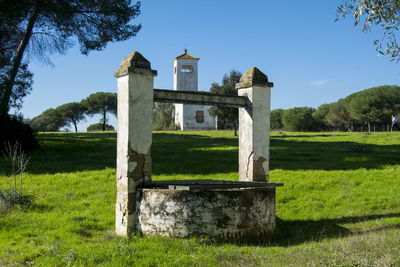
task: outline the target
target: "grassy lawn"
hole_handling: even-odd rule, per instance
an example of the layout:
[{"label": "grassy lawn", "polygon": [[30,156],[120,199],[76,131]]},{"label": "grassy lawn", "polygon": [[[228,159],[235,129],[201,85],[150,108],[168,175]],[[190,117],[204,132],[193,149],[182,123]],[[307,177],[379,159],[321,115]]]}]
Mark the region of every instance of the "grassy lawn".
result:
[{"label": "grassy lawn", "polygon": [[[400,266],[400,133],[276,133],[271,136],[270,181],[283,182],[285,186],[277,188],[277,228],[272,240],[245,240],[237,242],[224,242],[198,238],[184,239],[133,236],[127,239],[114,236],[114,213],[116,193],[115,173],[116,133],[39,133],[41,148],[29,154],[31,162],[24,177],[24,191],[34,196],[34,204],[28,208],[17,207],[0,214],[0,266],[37,265],[41,266],[88,265],[123,266],[297,266]],[[222,179],[237,180],[238,160],[238,139],[230,132],[199,131],[195,132],[155,132],[152,137],[153,180],[182,179]],[[9,163],[0,157],[0,184],[6,185],[10,170]]]}]

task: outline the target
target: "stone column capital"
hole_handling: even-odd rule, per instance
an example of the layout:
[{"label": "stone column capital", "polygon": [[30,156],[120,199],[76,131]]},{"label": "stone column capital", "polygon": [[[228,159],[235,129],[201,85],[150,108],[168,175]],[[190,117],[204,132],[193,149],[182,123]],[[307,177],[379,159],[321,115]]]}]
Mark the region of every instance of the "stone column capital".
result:
[{"label": "stone column capital", "polygon": [[151,63],[138,52],[136,50],[132,53],[120,63],[120,68],[114,72],[114,76],[118,78],[127,75],[131,73],[142,75],[149,75],[153,76],[153,77],[157,75],[157,71],[151,69]]},{"label": "stone column capital", "polygon": [[249,88],[254,86],[267,87],[271,88],[273,87],[273,83],[268,81],[268,77],[256,67],[254,67],[250,69],[244,74],[242,76],[238,84],[237,82],[235,87],[238,91],[240,89]]}]

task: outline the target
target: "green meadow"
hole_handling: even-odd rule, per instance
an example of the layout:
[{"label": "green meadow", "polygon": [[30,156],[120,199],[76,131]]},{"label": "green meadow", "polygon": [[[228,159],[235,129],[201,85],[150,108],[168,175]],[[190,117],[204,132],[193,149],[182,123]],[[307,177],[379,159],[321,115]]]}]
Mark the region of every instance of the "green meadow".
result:
[{"label": "green meadow", "polygon": [[[400,266],[400,132],[370,133],[313,133],[273,132],[271,136],[270,182],[284,182],[284,187],[277,187],[277,231],[269,241],[262,238],[252,240],[222,241],[199,238],[184,239],[134,236],[125,239],[114,235],[114,214],[116,194],[115,168],[116,156],[116,133],[102,133],[42,133],[38,135],[41,148],[28,154],[32,159],[23,178],[23,189],[26,194],[33,195],[33,204],[27,207],[16,206],[10,209],[3,209],[0,214],[0,266],[95,266],[322,266]],[[190,132],[154,132],[152,149],[153,167],[153,180],[184,179],[214,179],[237,180],[238,162],[238,139],[229,131],[194,131]],[[11,171],[10,164],[6,159],[0,157],[0,183],[6,189]]]}]

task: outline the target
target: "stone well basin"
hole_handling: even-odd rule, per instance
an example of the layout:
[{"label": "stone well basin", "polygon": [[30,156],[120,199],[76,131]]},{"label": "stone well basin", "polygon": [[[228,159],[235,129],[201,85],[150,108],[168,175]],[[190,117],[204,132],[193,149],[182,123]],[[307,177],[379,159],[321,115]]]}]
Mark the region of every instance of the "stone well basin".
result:
[{"label": "stone well basin", "polygon": [[269,236],[274,232],[276,220],[275,213],[275,199],[276,187],[284,184],[260,182],[247,182],[212,180],[186,180],[182,181],[153,181],[151,186],[138,189],[137,196],[136,210],[138,217],[136,224],[138,230],[145,236],[191,237],[196,236],[208,236],[216,238],[237,238],[261,236]]}]

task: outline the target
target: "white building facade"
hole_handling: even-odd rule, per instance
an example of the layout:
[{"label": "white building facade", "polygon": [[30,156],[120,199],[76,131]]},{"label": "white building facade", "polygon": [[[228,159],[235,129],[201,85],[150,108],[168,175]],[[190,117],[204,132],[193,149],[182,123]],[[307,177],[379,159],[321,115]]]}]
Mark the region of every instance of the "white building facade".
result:
[{"label": "white building facade", "polygon": [[[216,119],[208,114],[209,106],[202,106],[182,104],[174,104],[175,108],[175,123],[179,128],[181,130],[216,130]],[[173,89],[179,91],[198,91],[198,62],[199,58],[188,54],[185,48],[185,53],[177,57],[173,60],[174,76],[174,85]]]}]

